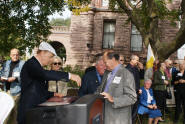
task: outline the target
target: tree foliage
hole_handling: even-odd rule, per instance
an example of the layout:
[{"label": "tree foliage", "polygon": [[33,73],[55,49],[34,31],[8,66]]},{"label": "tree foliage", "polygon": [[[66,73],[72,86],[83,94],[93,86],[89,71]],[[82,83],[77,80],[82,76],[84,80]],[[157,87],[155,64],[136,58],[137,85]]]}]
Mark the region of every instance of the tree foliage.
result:
[{"label": "tree foliage", "polygon": [[[185,22],[184,17],[185,19],[185,13],[184,9],[185,5],[185,0],[184,0],[180,3],[180,7],[178,8],[171,9],[167,7],[167,3],[168,4],[172,2],[172,0],[114,0],[110,0],[116,2],[123,11],[123,12],[127,14],[129,19],[137,28],[140,32],[144,43],[146,46],[150,43],[153,50],[156,58],[163,60],[167,58],[185,43]],[[171,22],[172,25],[176,25],[179,20],[181,22],[181,26],[175,37],[172,41],[166,42],[162,41],[160,29],[160,22],[163,21],[167,21],[167,20]],[[183,18],[178,18],[181,16]]]},{"label": "tree foliage", "polygon": [[27,47],[31,49],[36,45],[38,45],[41,40],[45,40],[46,36],[50,33],[49,29],[51,28],[49,22],[48,16],[54,14],[52,13],[57,12],[61,13],[65,4],[64,0],[1,0],[0,3],[0,55],[6,56],[9,52],[10,49],[16,47],[20,49],[21,50],[25,50],[26,46]]},{"label": "tree foliage", "polygon": [[[51,28],[49,21],[48,16],[56,12],[62,13],[65,5],[69,5],[68,6],[75,14],[79,14],[81,12],[87,11],[90,9],[88,5],[94,0],[67,0],[66,2],[63,0],[1,0],[0,3],[0,55],[8,55],[10,48],[16,47],[24,51],[26,47],[31,49],[36,45],[38,45],[41,40],[47,40],[46,38],[50,33],[49,29]],[[116,5],[119,7],[120,12],[126,13],[128,17],[128,21],[134,24],[139,31],[142,37],[143,41],[146,46],[150,43],[154,51],[155,56],[161,59],[165,59],[184,44],[185,42],[185,0],[181,0],[180,7],[179,9],[170,9],[166,7],[167,2],[172,2],[172,0],[109,0],[109,7],[114,10]],[[175,37],[172,41],[168,42],[163,42],[161,39],[161,35],[160,31],[159,22],[165,20],[170,20],[172,25],[176,24],[176,21],[181,21],[181,26]],[[178,17],[181,16],[181,18]]]}]

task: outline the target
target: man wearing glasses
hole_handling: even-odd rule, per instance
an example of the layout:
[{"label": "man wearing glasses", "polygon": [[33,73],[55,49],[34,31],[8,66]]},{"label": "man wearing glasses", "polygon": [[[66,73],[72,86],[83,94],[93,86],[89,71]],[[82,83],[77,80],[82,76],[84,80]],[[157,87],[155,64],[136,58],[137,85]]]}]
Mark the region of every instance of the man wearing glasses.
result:
[{"label": "man wearing glasses", "polygon": [[119,61],[121,65],[122,64],[125,68],[126,67],[125,60],[124,56],[121,54],[120,55]]},{"label": "man wearing glasses", "polygon": [[10,50],[10,57],[11,59],[6,61],[3,65],[2,70],[0,72],[0,79],[3,83],[4,85],[4,89],[6,92],[10,92],[10,94],[14,96],[18,95],[21,91],[21,85],[20,74],[22,67],[24,63],[24,61],[20,60],[19,51],[18,49],[14,48]]}]

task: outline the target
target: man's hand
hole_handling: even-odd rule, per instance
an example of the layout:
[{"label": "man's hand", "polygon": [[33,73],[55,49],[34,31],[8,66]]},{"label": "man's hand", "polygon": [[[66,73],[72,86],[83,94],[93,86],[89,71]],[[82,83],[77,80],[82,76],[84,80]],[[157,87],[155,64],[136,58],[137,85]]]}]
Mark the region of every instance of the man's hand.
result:
[{"label": "man's hand", "polygon": [[185,80],[181,79],[180,78],[179,83],[185,83]]},{"label": "man's hand", "polygon": [[109,93],[104,92],[100,93],[100,94],[104,96],[104,98],[107,98],[109,102],[113,103],[114,102],[113,98]]},{"label": "man's hand", "polygon": [[137,64],[139,68],[140,69],[144,69],[144,67],[142,63],[140,62],[137,63]]},{"label": "man's hand", "polygon": [[76,82],[78,86],[81,86],[81,79],[79,75],[74,74],[70,73],[71,76],[70,79]]},{"label": "man's hand", "polygon": [[142,90],[140,88],[138,91],[139,94],[142,94]]},{"label": "man's hand", "polygon": [[59,93],[54,93],[54,96],[59,97],[63,97],[63,94]]},{"label": "man's hand", "polygon": [[164,80],[164,84],[167,85],[170,83],[166,80]]},{"label": "man's hand", "polygon": [[10,82],[12,82],[16,80],[16,78],[14,77],[9,77],[7,81]]},{"label": "man's hand", "polygon": [[3,82],[7,81],[9,79],[5,77],[0,77],[0,80]]}]

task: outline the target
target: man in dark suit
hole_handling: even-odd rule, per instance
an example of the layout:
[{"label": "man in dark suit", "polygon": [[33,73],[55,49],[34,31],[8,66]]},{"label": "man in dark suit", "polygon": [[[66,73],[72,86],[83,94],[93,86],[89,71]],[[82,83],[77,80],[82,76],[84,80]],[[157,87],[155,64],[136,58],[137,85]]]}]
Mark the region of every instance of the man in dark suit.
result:
[{"label": "man in dark suit", "polygon": [[82,81],[82,85],[79,90],[78,94],[79,96],[83,96],[87,94],[92,94],[96,91],[97,87],[101,84],[102,77],[105,71],[106,67],[103,61],[102,54],[99,54],[99,56],[96,56],[96,60],[95,69],[88,72],[83,76]]},{"label": "man in dark suit", "polygon": [[[144,77],[144,69],[143,64],[139,62],[139,57],[136,55],[132,55],[130,59],[130,63],[126,66],[126,70],[127,69],[133,74],[135,82],[137,97],[139,98],[140,86],[140,79],[143,79]],[[135,124],[137,112],[138,106],[139,101],[137,100],[135,104],[133,105],[132,112],[132,122],[133,120],[132,124]]]},{"label": "man in dark suit", "polygon": [[22,69],[21,74],[21,86],[22,88],[21,93],[20,102],[18,110],[18,124],[25,124],[25,118],[26,112],[30,109],[34,108],[38,105],[44,102],[51,97],[56,96],[62,97],[62,94],[50,92],[48,90],[46,87],[46,82],[50,80],[59,80],[64,79],[68,80],[70,79],[76,81],[79,86],[81,85],[81,81],[80,76],[65,72],[55,71],[44,70],[43,67],[50,64],[52,60],[54,55],[56,55],[54,48],[49,44],[45,42],[42,42],[39,47],[39,49],[36,56],[34,56],[25,63]]}]

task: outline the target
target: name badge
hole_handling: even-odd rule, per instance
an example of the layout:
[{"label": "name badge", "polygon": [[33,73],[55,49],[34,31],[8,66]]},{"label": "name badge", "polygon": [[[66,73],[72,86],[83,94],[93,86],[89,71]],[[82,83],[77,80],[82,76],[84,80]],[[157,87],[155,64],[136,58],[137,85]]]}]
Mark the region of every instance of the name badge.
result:
[{"label": "name badge", "polygon": [[162,79],[165,80],[165,76],[162,76]]},{"label": "name badge", "polygon": [[178,73],[177,75],[182,77],[183,76],[182,73]]},{"label": "name badge", "polygon": [[13,77],[19,77],[20,76],[20,72],[13,72]]},{"label": "name badge", "polygon": [[121,77],[115,77],[113,81],[113,83],[118,84],[120,83]]}]

